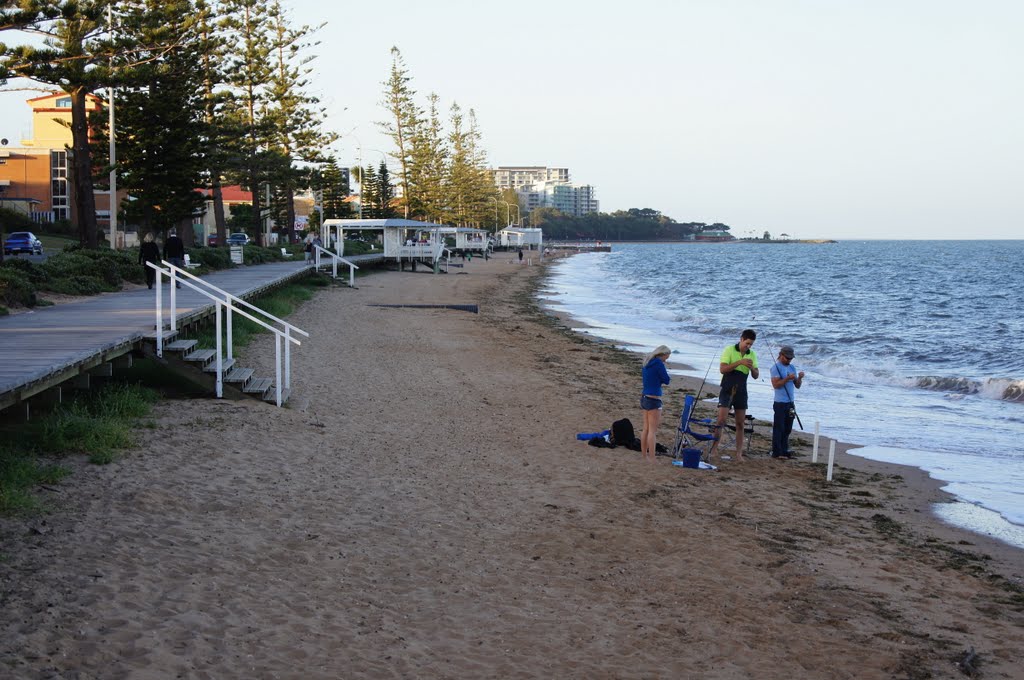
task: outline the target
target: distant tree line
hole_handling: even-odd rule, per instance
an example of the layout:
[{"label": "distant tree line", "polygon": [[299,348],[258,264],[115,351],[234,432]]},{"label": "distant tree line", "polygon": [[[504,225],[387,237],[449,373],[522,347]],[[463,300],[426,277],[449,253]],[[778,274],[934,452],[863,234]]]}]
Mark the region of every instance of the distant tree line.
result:
[{"label": "distant tree line", "polygon": [[545,239],[565,240],[584,239],[609,240],[685,240],[705,232],[729,232],[730,227],[726,224],[694,222],[680,223],[656,210],[648,208],[617,211],[610,213],[593,213],[580,217],[571,216],[552,208],[539,208],[532,211],[529,218],[530,226],[543,227]]}]

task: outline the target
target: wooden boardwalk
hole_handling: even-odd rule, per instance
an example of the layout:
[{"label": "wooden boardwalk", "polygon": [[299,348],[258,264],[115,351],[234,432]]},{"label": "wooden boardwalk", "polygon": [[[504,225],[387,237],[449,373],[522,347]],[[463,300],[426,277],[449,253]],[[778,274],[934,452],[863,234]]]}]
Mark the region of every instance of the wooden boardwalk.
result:
[{"label": "wooden boardwalk", "polygon": [[[24,313],[0,318],[0,410],[29,398],[132,351],[155,329],[155,290],[142,289],[101,295],[75,302],[37,309]],[[215,272],[203,277],[208,282],[240,298],[249,298],[304,274],[311,266],[299,261],[247,266]],[[184,286],[177,293],[176,302],[180,318],[188,319],[212,313],[213,301]],[[163,293],[165,323],[168,323],[169,287],[165,282]]]}]

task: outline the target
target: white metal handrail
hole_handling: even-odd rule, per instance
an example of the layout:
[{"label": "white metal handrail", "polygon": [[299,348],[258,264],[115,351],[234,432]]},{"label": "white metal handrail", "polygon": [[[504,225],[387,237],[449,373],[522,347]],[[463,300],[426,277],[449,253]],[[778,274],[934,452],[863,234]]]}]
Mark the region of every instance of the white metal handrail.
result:
[{"label": "white metal handrail", "polygon": [[[284,372],[284,388],[291,389],[290,357],[292,344],[301,346],[301,342],[289,334],[292,329],[308,337],[308,333],[290,324],[280,322],[286,326],[283,331],[235,306],[230,301],[235,300],[261,313],[262,310],[166,262],[167,270],[151,262],[145,264],[156,271],[156,340],[157,356],[163,358],[163,338],[162,277],[167,274],[170,282],[170,328],[172,332],[177,330],[176,288],[179,281],[175,275],[176,270],[199,282],[224,294],[226,299],[222,300],[184,278],[180,282],[215,302],[216,362],[216,385],[215,390],[217,398],[223,398],[223,358],[233,359],[232,337],[233,313],[238,313],[275,334],[275,386],[277,407],[282,405],[282,368]],[[227,311],[227,349],[225,354],[222,321],[222,307]],[[282,366],[282,339],[286,341],[284,362]],[[265,314],[269,318],[281,321],[272,315]]]},{"label": "white metal handrail", "polygon": [[339,262],[349,266],[349,287],[355,288],[354,282],[355,270],[360,268],[356,264],[327,249],[313,244],[314,252],[315,266],[318,270],[321,265],[321,252],[326,256],[330,258],[332,263],[332,275],[334,279],[338,278],[337,270],[337,266]]}]

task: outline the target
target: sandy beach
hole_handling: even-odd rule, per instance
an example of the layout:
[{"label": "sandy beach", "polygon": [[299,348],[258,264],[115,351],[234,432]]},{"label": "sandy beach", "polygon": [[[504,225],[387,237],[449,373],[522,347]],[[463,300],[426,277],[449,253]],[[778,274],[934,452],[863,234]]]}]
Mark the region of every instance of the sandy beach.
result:
[{"label": "sandy beach", "polygon": [[[928,508],[944,496],[924,473],[839,454],[835,482],[826,484],[824,466],[811,464],[806,440],[796,461],[773,461],[765,456],[771,430],[760,424],[750,460],[710,472],[644,464],[633,450],[595,448],[575,440],[575,433],[603,430],[623,416],[638,424],[639,358],[570,332],[564,321],[536,310],[533,292],[545,268],[520,266],[501,256],[443,274],[380,272],[359,279],[359,289],[326,288],[289,319],[313,336],[293,354],[294,395],[286,410],[253,401],[164,400],[134,449],[103,468],[73,460],[75,474],[59,486],[40,490],[55,509],[42,517],[0,519],[0,678],[903,678],[1024,678],[1024,552],[938,522]],[[659,441],[671,446],[684,392],[700,382],[674,379]],[[248,365],[272,364],[272,340],[263,336],[245,350]],[[480,314],[454,310],[371,306],[393,304],[479,304]]]}]

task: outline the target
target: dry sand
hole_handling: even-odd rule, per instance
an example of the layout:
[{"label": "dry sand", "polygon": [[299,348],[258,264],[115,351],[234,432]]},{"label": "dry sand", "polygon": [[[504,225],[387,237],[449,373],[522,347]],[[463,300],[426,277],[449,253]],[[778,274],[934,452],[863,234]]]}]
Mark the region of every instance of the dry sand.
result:
[{"label": "dry sand", "polygon": [[[539,267],[516,266],[501,257],[445,276],[389,272],[361,278],[359,290],[326,289],[290,319],[313,335],[294,355],[295,394],[288,410],[252,401],[166,400],[155,411],[156,430],[141,430],[139,447],[108,467],[78,465],[74,477],[46,493],[56,509],[45,517],[1,521],[0,677],[25,678],[963,678],[956,662],[973,647],[984,678],[1024,678],[1023,552],[938,523],[927,510],[937,488],[918,472],[841,456],[836,484],[825,484],[822,465],[768,460],[763,454],[711,473],[641,463],[638,452],[592,448],[574,439],[576,432],[601,430],[623,415],[638,423],[639,359],[573,334],[531,305]],[[370,303],[479,303],[482,312],[373,307]],[[677,379],[658,441],[670,444],[682,392]],[[262,337],[246,351],[250,364],[270,361],[271,341]],[[761,426],[753,450],[764,454],[769,433]]]}]

